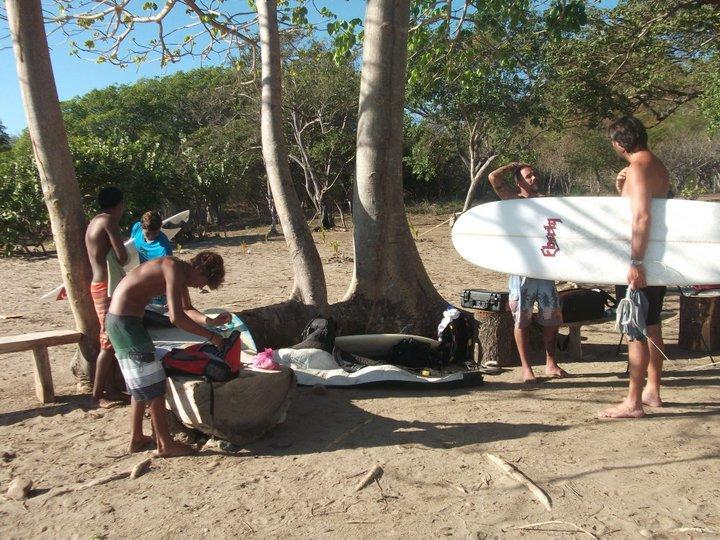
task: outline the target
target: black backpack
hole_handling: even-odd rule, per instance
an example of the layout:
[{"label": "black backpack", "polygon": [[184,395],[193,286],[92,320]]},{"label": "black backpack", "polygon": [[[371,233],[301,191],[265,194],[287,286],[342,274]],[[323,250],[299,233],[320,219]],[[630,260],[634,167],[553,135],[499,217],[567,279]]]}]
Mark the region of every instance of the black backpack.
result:
[{"label": "black backpack", "polygon": [[615,308],[617,304],[616,298],[604,291],[599,289],[593,289],[579,288],[561,291],[558,294],[562,307],[562,315],[564,323],[572,323],[605,318],[605,312],[606,308]]},{"label": "black backpack", "polygon": [[337,325],[333,318],[327,318],[317,317],[310,321],[301,334],[301,342],[291,347],[294,349],[320,349],[330,353],[333,351],[335,339],[337,331]]},{"label": "black backpack", "polygon": [[412,338],[405,338],[394,345],[389,351],[386,360],[389,364],[416,369],[428,368],[429,367],[439,369],[443,367],[444,363],[439,351],[434,350],[429,344],[418,341]]},{"label": "black backpack", "polygon": [[463,363],[471,360],[473,352],[473,325],[472,318],[462,311],[460,316],[449,323],[445,328],[440,336],[440,344],[439,353],[445,364]]}]

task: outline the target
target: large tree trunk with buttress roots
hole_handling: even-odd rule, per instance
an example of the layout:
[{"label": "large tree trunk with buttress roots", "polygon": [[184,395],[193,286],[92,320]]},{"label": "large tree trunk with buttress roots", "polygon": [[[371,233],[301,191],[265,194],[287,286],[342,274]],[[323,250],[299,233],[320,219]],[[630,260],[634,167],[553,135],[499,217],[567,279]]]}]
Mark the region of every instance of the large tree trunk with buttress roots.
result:
[{"label": "large tree trunk with buttress roots", "polygon": [[6,4],[21,91],[31,140],[38,169],[44,197],[48,210],[63,280],[77,328],[84,335],[72,368],[75,375],[84,378],[91,378],[99,347],[98,338],[99,327],[90,293],[91,272],[84,242],[86,224],[79,187],[76,178],[61,112],[50,59],[40,0],[8,0]]},{"label": "large tree trunk with buttress roots", "polygon": [[402,176],[403,116],[407,61],[407,44],[409,13],[409,0],[369,0],[366,12],[357,135],[356,174],[353,209],[355,266],[352,280],[341,309],[362,313],[365,330],[433,335],[446,303],[434,287],[423,265],[408,226],[404,206]]},{"label": "large tree trunk with buttress roots", "polygon": [[262,78],[261,130],[263,156],[275,206],[292,259],[295,280],[291,299],[318,306],[325,306],[327,302],[326,284],[323,267],[292,182],[288,159],[288,152],[283,130],[282,113],[282,92],[280,46],[277,16],[277,2],[273,0],[262,0],[257,2],[260,27]]},{"label": "large tree trunk with buttress roots", "polygon": [[407,59],[407,39],[409,12],[409,0],[369,0],[366,14],[363,65],[361,79],[357,141],[357,171],[353,203],[355,266],[353,278],[344,300],[321,311],[298,302],[289,302],[241,312],[260,347],[280,347],[295,343],[308,320],[316,315],[331,316],[338,321],[338,335],[384,332],[408,333],[433,336],[446,304],[434,287],[424,268],[408,226],[404,207],[402,181],[403,109]]}]

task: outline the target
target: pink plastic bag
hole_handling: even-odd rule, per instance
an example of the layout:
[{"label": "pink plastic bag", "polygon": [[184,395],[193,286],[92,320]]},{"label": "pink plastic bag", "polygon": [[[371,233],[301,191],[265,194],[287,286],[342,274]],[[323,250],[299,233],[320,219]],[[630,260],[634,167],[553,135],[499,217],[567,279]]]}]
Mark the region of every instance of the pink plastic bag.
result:
[{"label": "pink plastic bag", "polygon": [[261,369],[270,370],[280,370],[281,366],[273,360],[273,349],[267,348],[261,352],[256,355],[253,361],[253,366]]}]

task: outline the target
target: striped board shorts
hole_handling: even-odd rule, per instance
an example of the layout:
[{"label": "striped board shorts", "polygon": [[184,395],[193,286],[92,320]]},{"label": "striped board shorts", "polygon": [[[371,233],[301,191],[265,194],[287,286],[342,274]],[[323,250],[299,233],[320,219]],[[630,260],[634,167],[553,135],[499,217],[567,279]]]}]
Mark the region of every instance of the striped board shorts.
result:
[{"label": "striped board shorts", "polygon": [[141,318],[133,316],[124,316],[108,313],[106,317],[106,329],[113,346],[128,389],[132,397],[137,401],[148,401],[158,397],[164,397],[166,392],[166,376],[164,368],[160,360],[155,358],[155,348],[151,338],[144,326]]}]

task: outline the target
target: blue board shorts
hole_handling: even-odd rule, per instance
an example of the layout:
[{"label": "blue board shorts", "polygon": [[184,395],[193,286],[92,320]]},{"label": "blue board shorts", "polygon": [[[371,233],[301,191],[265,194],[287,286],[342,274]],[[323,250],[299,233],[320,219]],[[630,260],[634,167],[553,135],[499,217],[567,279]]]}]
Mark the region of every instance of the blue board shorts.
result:
[{"label": "blue board shorts", "polygon": [[539,310],[536,317],[537,322],[544,326],[557,326],[562,323],[562,315],[561,306],[554,281],[511,275],[509,281],[509,307],[513,317],[516,328],[527,328],[533,320],[533,309],[536,302]]}]

